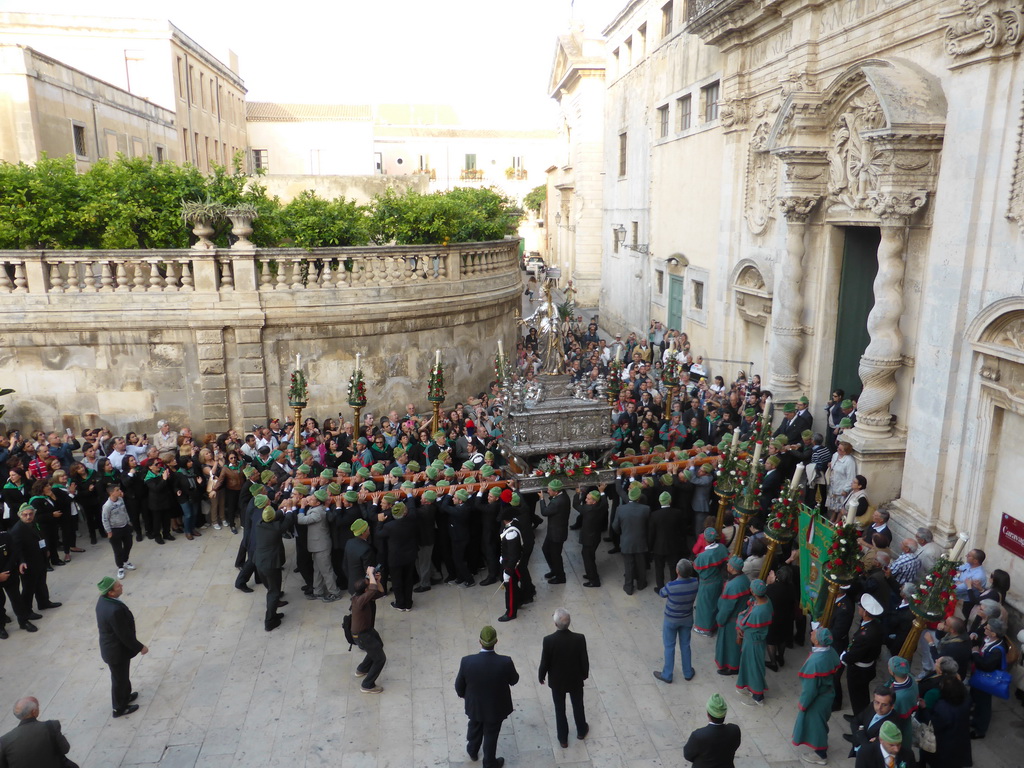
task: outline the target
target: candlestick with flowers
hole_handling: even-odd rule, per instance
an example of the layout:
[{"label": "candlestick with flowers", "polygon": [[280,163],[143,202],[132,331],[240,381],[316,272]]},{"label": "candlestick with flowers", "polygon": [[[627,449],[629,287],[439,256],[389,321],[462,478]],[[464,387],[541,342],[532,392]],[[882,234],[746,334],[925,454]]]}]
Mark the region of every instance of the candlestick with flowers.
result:
[{"label": "candlestick with flowers", "polygon": [[348,405],[353,408],[356,432],[358,435],[361,428],[360,416],[362,408],[367,404],[366,388],[361,369],[358,366],[351,375],[348,383],[347,398]]},{"label": "candlestick with flowers", "polygon": [[676,354],[670,354],[665,362],[662,373],[662,380],[667,390],[668,397],[669,411],[671,411],[676,399],[676,394],[680,385],[680,367]]},{"label": "candlestick with flowers", "polygon": [[495,380],[497,383],[500,391],[503,391],[508,384],[512,381],[513,372],[507,356],[500,350],[495,354],[494,363],[494,368]]},{"label": "candlestick with flowers", "polygon": [[827,598],[820,620],[822,626],[830,627],[836,601],[842,585],[849,583],[862,573],[861,554],[858,542],[859,535],[855,523],[839,527],[832,542],[827,550],[822,569],[823,577],[828,584]]},{"label": "candlestick with flowers", "polygon": [[[940,555],[931,569],[922,575],[921,579],[909,600],[910,609],[914,617],[911,629],[901,650],[901,655],[906,654],[912,640],[913,644],[910,653],[917,649],[921,633],[928,624],[933,624],[941,620],[946,614],[947,605],[955,598],[954,578],[961,563],[959,559],[954,559],[952,555]],[[912,658],[904,655],[903,658]]]},{"label": "candlestick with flowers", "polygon": [[792,540],[796,534],[798,523],[798,515],[800,507],[799,498],[803,490],[797,483],[786,485],[781,495],[774,500],[765,529],[765,536],[768,541],[768,547],[764,560],[760,576],[763,580],[767,578],[779,546]]},{"label": "candlestick with flowers", "polygon": [[753,454],[747,461],[738,463],[738,474],[741,479],[741,484],[734,502],[734,515],[738,528],[734,539],[735,545],[735,552],[738,556],[742,550],[742,539],[751,518],[760,511],[761,485],[764,473],[764,466],[761,460],[763,442],[756,441]]},{"label": "candlestick with flowers", "polygon": [[291,375],[288,393],[289,404],[292,408],[294,412],[295,429],[297,434],[301,429],[302,420],[301,416],[303,408],[307,405],[308,397],[307,384],[304,375],[301,370],[295,369]]},{"label": "candlestick with flowers", "polygon": [[623,368],[622,363],[617,359],[613,359],[609,364],[608,368],[609,372],[606,378],[606,389],[609,405],[614,406],[618,399],[622,388],[622,380],[621,376]]}]

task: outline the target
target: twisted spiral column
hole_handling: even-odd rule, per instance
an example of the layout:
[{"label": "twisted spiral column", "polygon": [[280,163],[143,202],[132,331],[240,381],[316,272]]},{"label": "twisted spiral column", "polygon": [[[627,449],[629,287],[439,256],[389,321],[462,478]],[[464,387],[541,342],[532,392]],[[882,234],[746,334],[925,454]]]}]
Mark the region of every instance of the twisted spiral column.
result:
[{"label": "twisted spiral column", "polygon": [[798,379],[799,367],[804,345],[802,316],[804,308],[802,284],[804,273],[803,260],[806,252],[805,241],[808,218],[819,200],[816,196],[804,197],[779,197],[779,203],[787,222],[787,245],[781,268],[782,287],[777,293],[773,308],[771,350],[771,390],[779,402],[794,401],[800,394]]}]

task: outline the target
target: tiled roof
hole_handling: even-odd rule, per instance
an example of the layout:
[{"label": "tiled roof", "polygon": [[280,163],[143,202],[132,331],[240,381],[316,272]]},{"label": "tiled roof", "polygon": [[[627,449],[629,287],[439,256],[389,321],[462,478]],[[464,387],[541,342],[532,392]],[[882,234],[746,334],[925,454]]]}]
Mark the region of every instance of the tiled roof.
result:
[{"label": "tiled roof", "polygon": [[246,116],[248,121],[285,122],[328,121],[346,121],[371,122],[373,118],[371,106],[366,105],[310,104],[291,104],[251,101],[246,103]]}]

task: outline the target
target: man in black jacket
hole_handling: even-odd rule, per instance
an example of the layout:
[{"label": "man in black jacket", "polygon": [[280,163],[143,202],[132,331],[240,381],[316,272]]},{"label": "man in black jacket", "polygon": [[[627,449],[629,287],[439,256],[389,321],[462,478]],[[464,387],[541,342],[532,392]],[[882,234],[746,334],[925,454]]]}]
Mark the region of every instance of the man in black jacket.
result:
[{"label": "man in black jacket", "polygon": [[356,595],[356,585],[359,580],[364,578],[368,568],[376,565],[377,561],[376,553],[373,547],[369,542],[369,523],[360,517],[351,522],[350,529],[353,537],[346,542],[344,553],[344,571],[346,575],[350,595]]},{"label": "man in black jacket", "polygon": [[96,608],[97,621],[99,632],[99,646],[102,658],[111,671],[113,717],[118,718],[136,711],[140,707],[133,703],[138,696],[138,692],[133,692],[130,679],[130,662],[136,655],[148,653],[148,648],[137,639],[134,617],[129,608],[119,599],[123,590],[121,582],[106,576],[97,584],[100,594]]},{"label": "man in black jacket", "polygon": [[519,675],[511,658],[494,653],[497,637],[496,629],[486,625],[481,631],[479,641],[482,649],[477,653],[463,657],[455,682],[456,695],[465,700],[465,711],[469,721],[467,733],[467,753],[474,762],[478,759],[481,742],[483,746],[483,768],[501,768],[505,761],[495,756],[497,743],[502,723],[513,710],[510,687],[519,681]]},{"label": "man in black jacket", "polygon": [[71,747],[61,731],[61,725],[59,720],[39,721],[39,701],[33,697],[24,697],[15,703],[13,713],[20,722],[17,727],[0,737],[0,766],[7,768],[62,768],[71,762],[65,758]]},{"label": "man in black jacket", "polygon": [[480,520],[480,541],[484,564],[487,572],[486,577],[480,582],[480,586],[489,586],[496,583],[501,577],[500,554],[501,508],[500,494],[502,489],[498,486],[492,487],[485,497],[484,492],[485,483],[481,483],[477,496],[477,510]]},{"label": "man in black jacket", "polygon": [[852,712],[856,714],[866,708],[869,703],[869,687],[876,674],[876,663],[881,651],[884,639],[884,634],[879,618],[883,612],[882,605],[871,595],[866,593],[861,596],[859,609],[860,625],[855,628],[847,651],[841,654],[840,659],[847,669],[847,674]]},{"label": "man in black jacket", "polygon": [[16,559],[9,531],[0,529],[0,639],[7,639],[8,635],[5,625],[9,618],[6,612],[6,599],[10,599],[12,611],[17,619],[19,626],[29,632],[36,632],[37,628],[31,623],[30,618],[41,618],[41,615],[33,613],[22,597],[20,587],[19,561]]},{"label": "man in black jacket", "polygon": [[36,509],[28,503],[22,505],[18,512],[19,521],[10,528],[10,536],[14,562],[18,570],[21,582],[21,596],[24,610],[31,611],[33,599],[40,610],[60,607],[61,603],[51,601],[46,580],[47,568],[47,554],[44,535],[35,522]]},{"label": "man in black jacket", "polygon": [[542,551],[550,571],[545,576],[549,584],[563,584],[566,580],[562,555],[563,546],[568,537],[568,530],[571,504],[568,495],[563,489],[563,482],[556,477],[547,484],[547,498],[542,497],[540,503],[542,516],[548,519],[547,533],[542,546]]},{"label": "man in black jacket", "polygon": [[658,498],[659,505],[651,513],[648,526],[648,548],[653,554],[656,587],[659,592],[665,585],[666,565],[671,581],[671,576],[677,562],[685,556],[685,518],[680,510],[672,506],[672,495],[667,491],[663,491]]},{"label": "man in black jacket", "polygon": [[741,744],[741,732],[738,725],[724,722],[727,711],[727,704],[720,694],[716,693],[709,698],[706,709],[709,724],[692,732],[683,748],[683,757],[692,763],[694,768],[733,768],[735,754]]},{"label": "man in black jacket", "polygon": [[844,734],[843,738],[853,744],[847,757],[855,757],[859,751],[868,746],[874,746],[883,723],[893,720],[895,716],[895,693],[889,688],[885,686],[880,686],[875,689],[871,703],[854,715],[843,716],[850,722],[851,734]]},{"label": "man in black jacket", "polygon": [[387,549],[387,559],[393,584],[395,600],[391,603],[392,607],[404,612],[410,611],[413,605],[412,596],[416,575],[415,566],[418,549],[418,529],[415,512],[409,513],[406,503],[398,501],[390,507],[377,532],[378,546]]},{"label": "man in black jacket", "polygon": [[434,582],[433,575],[435,570],[433,562],[434,547],[437,539],[437,515],[438,511],[436,491],[431,489],[422,492],[418,499],[418,504],[416,510],[416,518],[419,531],[418,539],[419,545],[416,564],[418,583],[413,590],[414,594],[429,591]]},{"label": "man in black jacket", "polygon": [[280,625],[283,616],[276,609],[287,604],[282,598],[282,570],[284,563],[283,534],[292,527],[295,515],[291,513],[282,515],[270,505],[269,500],[266,495],[260,495],[255,498],[255,506],[261,510],[261,519],[253,527],[254,546],[253,561],[261,582],[267,589],[267,599],[265,617],[265,631],[271,631]]},{"label": "man in black jacket", "polygon": [[589,675],[589,662],[585,635],[569,631],[571,616],[565,608],[558,608],[552,617],[557,631],[543,638],[541,659],[539,669],[539,681],[543,686],[546,677],[552,693],[555,712],[557,738],[563,750],[568,748],[568,725],[565,706],[565,696],[568,692],[572,705],[578,740],[584,740],[589,730],[584,709],[583,686]]},{"label": "man in black jacket", "polygon": [[600,587],[601,581],[596,561],[596,552],[608,523],[608,500],[604,493],[606,485],[602,484],[597,490],[592,490],[584,496],[582,492],[575,493],[572,506],[580,512],[580,535],[581,551],[584,568],[584,587]]}]

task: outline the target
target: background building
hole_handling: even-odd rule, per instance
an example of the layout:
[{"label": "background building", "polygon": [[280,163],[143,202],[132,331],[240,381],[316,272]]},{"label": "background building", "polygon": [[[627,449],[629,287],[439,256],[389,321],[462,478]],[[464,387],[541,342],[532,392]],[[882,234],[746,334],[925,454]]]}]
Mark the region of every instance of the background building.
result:
[{"label": "background building", "polygon": [[705,0],[633,1],[607,27],[605,206],[601,317],[613,329],[644,331],[651,317],[686,331],[714,372],[731,378],[750,361],[779,401],[809,396],[817,432],[824,428],[823,406],[836,386],[858,397],[858,425],[849,435],[872,504],[891,503],[899,531],[930,525],[943,537],[964,529],[989,556],[985,566],[1009,570],[1019,598],[1024,566],[1011,541],[1024,483],[1019,435],[1024,426],[1024,234],[1024,66],[1021,62],[1023,7],[1010,0],[957,4],[936,0],[889,0],[885,2]]},{"label": "background building", "polygon": [[101,157],[113,157],[119,152],[129,157],[151,156],[158,161],[181,161],[173,112],[65,65],[26,46],[0,44],[0,161],[34,163],[44,154],[51,157],[74,156],[81,171]]},{"label": "background building", "polygon": [[[5,43],[25,45],[72,68],[174,112],[177,138],[176,159],[193,164],[203,171],[209,171],[213,164],[229,166],[234,155],[246,149],[245,86],[238,72],[237,58],[229,52],[226,65],[166,20],[112,18],[85,16],[59,16],[17,13],[0,13],[0,37]],[[113,157],[113,143],[101,147],[103,157]]]}]

